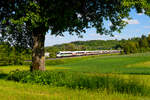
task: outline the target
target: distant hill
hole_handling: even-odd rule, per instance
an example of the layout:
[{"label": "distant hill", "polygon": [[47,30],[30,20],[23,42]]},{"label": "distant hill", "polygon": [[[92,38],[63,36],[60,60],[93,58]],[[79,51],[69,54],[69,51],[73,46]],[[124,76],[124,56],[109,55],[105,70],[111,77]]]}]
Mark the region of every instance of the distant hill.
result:
[{"label": "distant hill", "polygon": [[83,45],[87,47],[89,49],[95,50],[100,49],[116,49],[116,45],[120,44],[119,43],[119,40],[92,40],[88,41],[82,41],[70,42],[76,45]]},{"label": "distant hill", "polygon": [[90,40],[88,41],[77,41],[63,44],[59,45],[49,46],[51,47],[46,47],[46,50],[50,49],[55,48],[62,50],[68,51],[69,49],[70,51],[77,50],[97,50],[112,49],[118,49],[117,46],[118,44],[119,46],[120,41],[118,40]]}]

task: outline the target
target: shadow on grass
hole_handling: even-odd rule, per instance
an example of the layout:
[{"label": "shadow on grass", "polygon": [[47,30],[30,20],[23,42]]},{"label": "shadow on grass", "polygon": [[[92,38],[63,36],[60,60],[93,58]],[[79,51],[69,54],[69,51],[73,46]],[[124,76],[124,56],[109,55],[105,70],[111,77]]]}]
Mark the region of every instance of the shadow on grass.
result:
[{"label": "shadow on grass", "polygon": [[0,73],[0,79],[6,79],[8,76],[8,74],[2,73]]},{"label": "shadow on grass", "polygon": [[150,72],[129,72],[125,73],[122,74],[124,74],[137,75],[150,75]]}]

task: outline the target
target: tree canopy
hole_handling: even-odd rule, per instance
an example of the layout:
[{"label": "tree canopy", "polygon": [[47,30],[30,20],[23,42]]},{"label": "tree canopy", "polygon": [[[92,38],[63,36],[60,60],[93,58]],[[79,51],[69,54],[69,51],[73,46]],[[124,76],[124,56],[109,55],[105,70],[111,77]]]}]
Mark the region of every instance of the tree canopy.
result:
[{"label": "tree canopy", "polygon": [[[77,35],[80,35],[80,32],[85,32],[85,29],[88,28],[94,27],[96,28],[98,33],[102,34],[106,34],[110,33],[110,34],[115,31],[120,31],[126,23],[121,19],[128,18],[129,16],[129,12],[131,7],[135,7],[136,8],[138,12],[142,12],[143,8],[145,10],[145,14],[150,15],[149,0],[12,0],[4,1],[6,0],[1,0],[0,3],[0,15],[1,13],[0,22],[0,26],[3,39],[9,38],[9,40],[11,40],[11,43],[23,45],[27,44],[31,46],[31,41],[28,40],[32,40],[31,36],[35,29],[37,30],[40,26],[40,31],[42,28],[44,34],[49,30],[51,30],[51,34],[59,35],[63,35],[63,32],[68,31],[69,31],[72,35],[74,31]],[[108,30],[105,26],[104,28],[104,22],[105,20],[109,20],[112,24]]]}]

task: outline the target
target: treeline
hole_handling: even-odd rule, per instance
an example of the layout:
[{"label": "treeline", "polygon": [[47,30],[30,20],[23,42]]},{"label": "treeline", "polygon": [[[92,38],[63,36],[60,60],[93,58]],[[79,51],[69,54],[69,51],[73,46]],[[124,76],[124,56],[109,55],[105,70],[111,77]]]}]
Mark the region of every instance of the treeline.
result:
[{"label": "treeline", "polygon": [[139,38],[132,38],[127,40],[121,41],[122,42],[118,45],[117,46],[121,48],[122,50],[123,48],[123,52],[121,52],[126,54],[135,53],[146,52],[150,51],[150,33],[147,37],[144,35],[143,35]]},{"label": "treeline", "polygon": [[1,67],[3,65],[20,65],[24,64],[24,60],[32,59],[31,58],[31,50],[29,49],[25,49],[18,47],[11,46],[9,43],[5,42],[6,43],[0,43],[0,63]]}]

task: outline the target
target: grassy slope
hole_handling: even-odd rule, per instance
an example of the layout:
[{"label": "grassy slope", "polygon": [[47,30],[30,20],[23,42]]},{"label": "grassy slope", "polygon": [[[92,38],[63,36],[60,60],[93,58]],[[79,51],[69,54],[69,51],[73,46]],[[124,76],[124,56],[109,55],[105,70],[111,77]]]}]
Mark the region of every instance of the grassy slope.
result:
[{"label": "grassy slope", "polygon": [[126,55],[105,56],[103,57],[95,57],[81,60],[81,61],[65,64],[60,65],[56,65],[59,67],[63,67],[67,68],[71,71],[83,72],[100,73],[124,73],[141,74],[150,74],[150,67],[148,67],[150,62],[150,53],[145,53],[143,54]]},{"label": "grassy slope", "polygon": [[[115,93],[113,94],[107,94],[106,91],[101,92],[101,91],[97,92],[95,89],[95,91],[81,90],[77,90],[70,89],[63,87],[53,87],[37,85],[19,83],[6,81],[3,79],[5,75],[6,74],[0,74],[0,94],[1,100],[52,100],[94,100],[92,99],[99,100],[140,100],[144,99],[145,100],[149,100],[150,98],[150,97],[132,96],[133,95]],[[79,58],[65,59],[61,62],[66,62],[59,65],[55,65],[57,64],[47,66],[48,71],[49,70],[64,70],[84,72],[90,72],[90,75],[98,74],[103,75],[102,73],[108,73],[111,75],[117,77],[113,74],[109,73],[135,73],[139,75],[126,75],[122,74],[118,77],[129,78],[133,77],[135,78],[146,81],[148,85],[150,81],[150,75],[140,75],[140,73],[144,74],[148,74],[150,73],[149,66],[150,57],[150,53],[146,53],[144,54],[137,54],[125,56],[121,56],[117,55],[113,56],[95,56]],[[26,66],[21,67],[19,66],[2,66],[4,67],[0,67],[0,73],[7,73],[11,70],[16,69],[28,70],[30,68]]]}]

